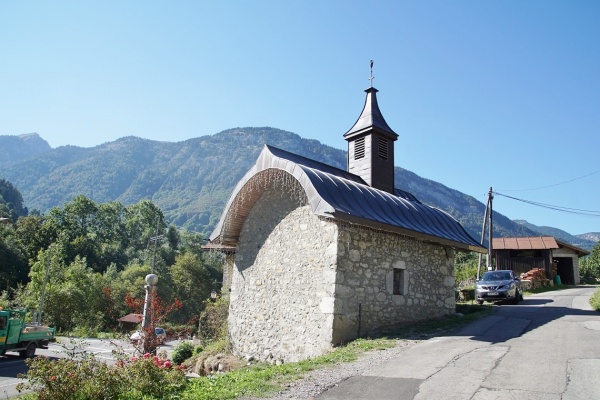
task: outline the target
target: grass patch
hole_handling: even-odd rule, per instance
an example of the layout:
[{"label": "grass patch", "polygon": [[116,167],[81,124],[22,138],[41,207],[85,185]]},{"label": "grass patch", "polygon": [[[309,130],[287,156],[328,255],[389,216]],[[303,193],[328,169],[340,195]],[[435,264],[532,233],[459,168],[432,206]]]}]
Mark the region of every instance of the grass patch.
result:
[{"label": "grass patch", "polygon": [[552,291],[564,290],[574,288],[577,286],[562,284],[557,285],[540,287],[533,289],[529,289],[524,292],[524,295],[528,295],[547,292]]},{"label": "grass patch", "polygon": [[590,301],[590,304],[594,310],[600,311],[600,289],[597,289],[590,298],[589,303]]},{"label": "grass patch", "polygon": [[259,397],[268,396],[281,390],[285,384],[292,382],[303,377],[305,373],[339,363],[355,361],[364,352],[374,350],[381,350],[395,346],[398,340],[384,338],[377,339],[358,339],[338,348],[332,352],[319,357],[294,363],[279,365],[258,364],[253,366],[249,366],[223,374],[198,378],[191,381],[187,389],[180,397],[184,399],[215,400],[222,400],[235,399],[242,396],[255,396]]},{"label": "grass patch", "polygon": [[394,327],[378,334],[372,338],[361,338],[339,347],[330,353],[312,359],[277,366],[273,365],[260,364],[246,367],[224,374],[194,379],[189,384],[187,389],[181,395],[181,399],[216,400],[227,400],[247,396],[263,397],[271,395],[281,390],[285,384],[292,382],[303,377],[307,372],[344,362],[356,361],[360,355],[368,351],[387,349],[396,346],[399,340],[421,340],[436,336],[449,334],[475,320],[490,314],[494,307],[462,304],[457,306],[457,311],[463,316],[453,315],[438,319]]}]

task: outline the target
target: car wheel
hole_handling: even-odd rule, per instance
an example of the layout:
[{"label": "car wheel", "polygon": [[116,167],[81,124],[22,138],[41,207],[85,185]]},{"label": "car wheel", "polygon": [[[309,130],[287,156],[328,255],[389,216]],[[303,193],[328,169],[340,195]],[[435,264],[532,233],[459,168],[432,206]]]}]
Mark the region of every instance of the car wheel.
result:
[{"label": "car wheel", "polygon": [[477,302],[479,305],[483,305],[484,301],[482,300],[477,300]]},{"label": "car wheel", "polygon": [[519,302],[521,298],[521,295],[518,290],[515,292],[515,296],[512,302],[512,304],[517,305]]}]

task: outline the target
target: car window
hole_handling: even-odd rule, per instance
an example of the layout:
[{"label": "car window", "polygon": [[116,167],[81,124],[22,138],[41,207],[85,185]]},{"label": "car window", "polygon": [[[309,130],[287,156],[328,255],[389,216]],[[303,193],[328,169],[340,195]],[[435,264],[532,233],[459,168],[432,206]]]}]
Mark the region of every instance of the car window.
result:
[{"label": "car window", "polygon": [[487,272],[483,274],[482,280],[490,281],[497,280],[496,275],[496,273],[492,272]]},{"label": "car window", "polygon": [[493,272],[487,272],[482,276],[482,280],[493,281],[504,280],[508,280],[512,279],[510,271],[495,271]]}]

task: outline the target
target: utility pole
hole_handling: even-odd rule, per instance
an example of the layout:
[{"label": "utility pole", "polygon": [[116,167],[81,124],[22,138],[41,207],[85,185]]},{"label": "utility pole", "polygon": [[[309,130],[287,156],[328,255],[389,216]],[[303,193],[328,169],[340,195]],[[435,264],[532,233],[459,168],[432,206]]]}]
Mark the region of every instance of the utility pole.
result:
[{"label": "utility pole", "polygon": [[152,266],[151,273],[154,274],[155,268],[155,259],[157,247],[157,243],[164,238],[164,235],[158,235],[159,224],[160,222],[160,218],[158,218],[156,227],[155,236],[150,238],[149,240],[153,242],[154,242],[153,258],[152,262]]},{"label": "utility pole", "polygon": [[[488,199],[486,203],[486,207],[484,213],[480,243],[482,247],[484,244],[486,228],[488,218],[489,206],[489,196]],[[476,276],[477,282],[480,278],[480,272],[482,264],[482,253],[479,253],[478,258],[477,278]]]},{"label": "utility pole", "polygon": [[493,209],[492,204],[493,198],[492,187],[490,187],[488,195],[489,211],[489,223],[488,230],[489,228],[488,241],[488,253],[486,265],[488,271],[492,270],[492,264],[491,260],[492,254],[492,248],[493,226],[492,219]]},{"label": "utility pole", "polygon": [[[492,235],[493,231],[492,216],[492,208],[493,192],[491,186],[488,193],[488,197],[484,214],[482,227],[480,244],[483,246],[485,237],[486,229],[486,224],[488,227],[488,250],[486,264],[486,268],[488,271],[492,268],[491,264],[492,250]],[[482,255],[480,252],[478,259],[477,280],[481,279],[480,278],[480,271],[482,264]]]},{"label": "utility pole", "polygon": [[40,301],[40,306],[36,321],[38,325],[41,325],[45,294],[46,287],[48,279],[49,273],[49,268],[51,256],[50,245],[47,250],[46,258],[47,256],[45,274],[42,287],[42,291]]}]

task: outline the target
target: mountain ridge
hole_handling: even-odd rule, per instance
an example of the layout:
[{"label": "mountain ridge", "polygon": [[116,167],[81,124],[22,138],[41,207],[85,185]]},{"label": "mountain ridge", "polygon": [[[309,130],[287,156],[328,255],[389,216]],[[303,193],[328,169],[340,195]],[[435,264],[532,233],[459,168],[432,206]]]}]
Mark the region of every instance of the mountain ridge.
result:
[{"label": "mountain ridge", "polygon": [[19,135],[0,135],[0,146],[4,151],[0,152],[0,166],[4,166],[43,153],[52,149],[48,142],[41,138],[38,133],[33,132]]},{"label": "mountain ridge", "polygon": [[573,235],[563,230],[557,228],[546,226],[539,226],[532,224],[525,220],[512,220],[516,223],[524,226],[545,236],[552,236],[559,240],[569,243],[575,246],[587,249],[591,248],[589,242],[596,242],[599,240],[588,239],[594,235],[598,235],[595,237],[600,237],[600,233],[596,233],[592,232],[584,234]]},{"label": "mountain ridge", "polygon": [[[176,142],[157,141],[129,136],[88,148],[64,146],[38,153],[30,152],[18,160],[11,161],[2,167],[3,178],[11,182],[21,191],[25,203],[30,210],[36,209],[45,213],[53,207],[61,206],[76,196],[82,194],[97,202],[119,201],[125,204],[137,203],[140,199],[149,199],[160,207],[169,221],[176,225],[208,235],[216,224],[235,185],[254,163],[264,145],[268,144],[345,170],[347,159],[346,151],[327,146],[314,139],[305,139],[294,133],[269,127],[237,128]],[[423,203],[442,209],[458,220],[475,239],[480,239],[484,204],[470,196],[396,166],[395,171],[395,187],[412,193]],[[516,223],[494,211],[494,236],[520,236],[541,234],[524,225]],[[23,145],[18,140],[13,146]]]}]

